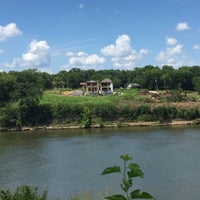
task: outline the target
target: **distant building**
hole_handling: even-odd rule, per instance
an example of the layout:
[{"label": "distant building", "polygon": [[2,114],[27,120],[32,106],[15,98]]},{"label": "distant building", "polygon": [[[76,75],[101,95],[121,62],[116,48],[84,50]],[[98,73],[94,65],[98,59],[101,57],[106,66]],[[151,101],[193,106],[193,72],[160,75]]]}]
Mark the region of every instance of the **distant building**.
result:
[{"label": "distant building", "polygon": [[141,88],[140,84],[136,83],[129,83],[127,87],[127,89],[137,88]]},{"label": "distant building", "polygon": [[113,82],[109,79],[105,79],[101,81],[100,84],[100,88],[99,93],[102,95],[106,95],[114,93],[113,92]]},{"label": "distant building", "polygon": [[89,95],[105,95],[112,94],[113,92],[113,82],[109,79],[105,79],[100,82],[100,83],[96,81],[92,80],[86,82],[85,84],[81,83],[82,86],[85,87],[86,90],[86,94]]},{"label": "distant building", "polygon": [[83,82],[80,83],[80,84],[82,87],[82,89],[86,89],[86,87],[87,83]]},{"label": "distant building", "polygon": [[99,83],[97,81],[91,80],[92,81],[87,81],[86,84],[86,94],[91,95],[98,95],[99,93]]}]

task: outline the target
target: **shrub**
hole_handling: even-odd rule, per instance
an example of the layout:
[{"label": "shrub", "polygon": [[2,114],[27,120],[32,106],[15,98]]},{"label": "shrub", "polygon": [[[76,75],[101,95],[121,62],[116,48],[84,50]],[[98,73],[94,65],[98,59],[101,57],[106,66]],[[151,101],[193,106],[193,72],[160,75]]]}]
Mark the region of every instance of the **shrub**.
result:
[{"label": "shrub", "polygon": [[137,118],[141,116],[142,115],[147,115],[151,114],[151,107],[147,105],[144,105],[137,107],[134,114],[135,116],[135,118]]},{"label": "shrub", "polygon": [[97,125],[101,128],[105,127],[104,126],[104,124],[101,117],[95,117],[97,118],[92,118],[92,124],[96,124]]},{"label": "shrub", "polygon": [[92,123],[92,118],[91,113],[89,109],[89,108],[86,107],[84,110],[83,114],[82,115],[82,119],[81,123],[83,124],[84,128],[90,128]]},{"label": "shrub", "polygon": [[138,116],[137,120],[142,121],[153,121],[154,119],[152,115],[150,114],[145,114]]},{"label": "shrub", "polygon": [[38,193],[38,189],[36,188],[31,187],[26,185],[22,185],[16,189],[14,193],[13,193],[9,190],[1,190],[0,193],[0,200],[47,200],[47,192],[45,191],[41,194]]},{"label": "shrub", "polygon": [[183,96],[181,95],[181,91],[177,90],[171,90],[170,93],[171,94],[167,97],[166,98],[167,101],[170,102],[181,102],[183,100]]},{"label": "shrub", "polygon": [[96,117],[100,117],[104,120],[108,120],[108,119],[110,120],[116,118],[116,117],[118,114],[117,108],[115,104],[114,103],[110,104],[111,103],[107,103],[105,104],[98,104],[96,107],[94,113],[95,111],[94,115],[95,113]]},{"label": "shrub", "polygon": [[161,123],[165,122],[169,122],[171,121],[171,117],[170,116],[168,107],[164,106],[161,106],[154,108],[152,111],[155,118],[156,119],[160,121]]},{"label": "shrub", "polygon": [[53,119],[53,110],[51,105],[49,104],[43,104],[38,106],[37,115],[37,124],[43,124],[45,125],[51,123]]},{"label": "shrub", "polygon": [[186,111],[186,116],[188,120],[192,120],[200,117],[200,113],[198,109],[196,108],[191,108]]},{"label": "shrub", "polygon": [[8,105],[0,110],[1,115],[0,116],[0,127],[9,128],[16,128],[21,126],[21,122],[19,118],[18,111],[17,107],[14,107],[11,103],[11,106],[9,103]]},{"label": "shrub", "polygon": [[59,103],[61,104],[54,105],[53,108],[53,119],[56,120],[60,121],[64,121],[68,120],[73,121],[81,119],[81,117],[83,113],[83,109],[84,107],[78,104],[69,104]]}]

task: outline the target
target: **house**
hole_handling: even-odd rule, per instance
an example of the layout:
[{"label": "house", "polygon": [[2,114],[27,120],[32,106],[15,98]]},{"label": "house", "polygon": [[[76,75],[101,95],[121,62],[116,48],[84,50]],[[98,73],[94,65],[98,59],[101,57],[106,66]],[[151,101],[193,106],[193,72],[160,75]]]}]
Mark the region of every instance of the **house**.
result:
[{"label": "house", "polygon": [[140,84],[136,83],[129,83],[127,87],[127,89],[137,88],[141,88]]},{"label": "house", "polygon": [[113,92],[113,82],[109,79],[105,79],[100,82],[99,94],[104,95],[112,94]]},{"label": "house", "polygon": [[80,84],[82,88],[82,89],[86,90],[86,87],[87,83],[83,82],[80,83]]},{"label": "house", "polygon": [[109,79],[106,79],[102,80],[99,84],[99,82],[93,80],[87,81],[85,85],[82,82],[81,85],[84,86],[85,86],[86,90],[86,94],[89,95],[95,95],[93,96],[101,95],[105,95],[112,94],[113,92],[113,82]]},{"label": "house", "polygon": [[97,81],[91,80],[92,81],[87,81],[86,84],[86,94],[91,95],[98,95],[99,93],[99,83]]}]

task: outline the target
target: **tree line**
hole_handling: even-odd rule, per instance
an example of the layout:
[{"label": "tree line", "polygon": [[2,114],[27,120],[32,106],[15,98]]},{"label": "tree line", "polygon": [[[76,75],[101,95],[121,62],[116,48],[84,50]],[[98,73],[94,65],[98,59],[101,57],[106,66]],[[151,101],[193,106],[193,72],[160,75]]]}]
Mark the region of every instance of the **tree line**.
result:
[{"label": "tree line", "polygon": [[200,77],[200,66],[183,66],[177,69],[176,69],[171,66],[166,66],[166,65],[161,68],[157,66],[148,65],[141,68],[136,67],[132,70],[117,70],[113,69],[105,70],[96,70],[92,69],[86,70],[82,70],[78,68],[73,68],[68,71],[60,71],[56,74],[50,74],[46,72],[41,72],[34,69],[30,69],[19,72],[15,71],[5,72],[0,72],[0,84],[1,100],[4,98],[8,98],[9,96],[2,97],[2,93],[13,91],[16,87],[18,83],[20,84],[24,81],[26,81],[27,85],[26,87],[30,88],[32,86],[28,83],[34,81],[39,89],[45,90],[57,87],[57,88],[62,87],[68,88],[75,89],[80,87],[80,82],[92,80],[100,81],[106,78],[110,78],[113,82],[115,88],[126,87],[130,83],[136,83],[140,84],[142,88],[145,88],[151,90],[158,89],[162,90],[167,89],[175,89],[194,90],[198,84]]},{"label": "tree line", "polygon": [[69,71],[61,71],[57,74],[52,77],[55,85],[59,86],[59,83],[64,83],[64,86],[74,89],[80,87],[80,82],[91,80],[102,80],[106,78],[110,78],[113,82],[115,88],[126,87],[130,83],[136,83],[140,84],[142,88],[145,88],[151,90],[160,89],[162,90],[167,89],[171,90],[172,89],[179,89],[181,88],[185,90],[192,90],[197,89],[198,84],[200,79],[200,66],[184,66],[176,69],[171,66],[164,66],[161,68],[157,66],[148,65],[141,68],[135,68],[132,70],[116,70],[112,69],[108,70],[97,70],[99,71],[91,70],[82,70],[78,68],[74,68]]}]

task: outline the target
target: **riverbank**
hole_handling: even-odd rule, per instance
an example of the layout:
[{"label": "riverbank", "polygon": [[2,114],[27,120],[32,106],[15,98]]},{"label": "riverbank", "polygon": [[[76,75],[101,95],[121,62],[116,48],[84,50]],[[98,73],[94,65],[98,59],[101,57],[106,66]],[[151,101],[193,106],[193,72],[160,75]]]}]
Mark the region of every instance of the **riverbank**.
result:
[{"label": "riverbank", "polygon": [[[96,124],[90,126],[92,127],[89,128],[112,128],[119,127],[117,128],[124,127],[135,127],[133,126],[142,127],[147,126],[151,127],[162,126],[182,126],[195,125],[199,125],[200,123],[200,121],[198,120],[171,120],[173,121],[161,123],[157,121],[139,122],[114,122],[106,123],[101,126]],[[13,128],[7,129],[9,128],[0,128],[0,131],[27,131],[46,130],[54,130],[73,129],[84,129],[85,127],[81,125],[75,125],[71,124],[63,125],[55,124],[57,125],[41,126],[29,127]]]}]

